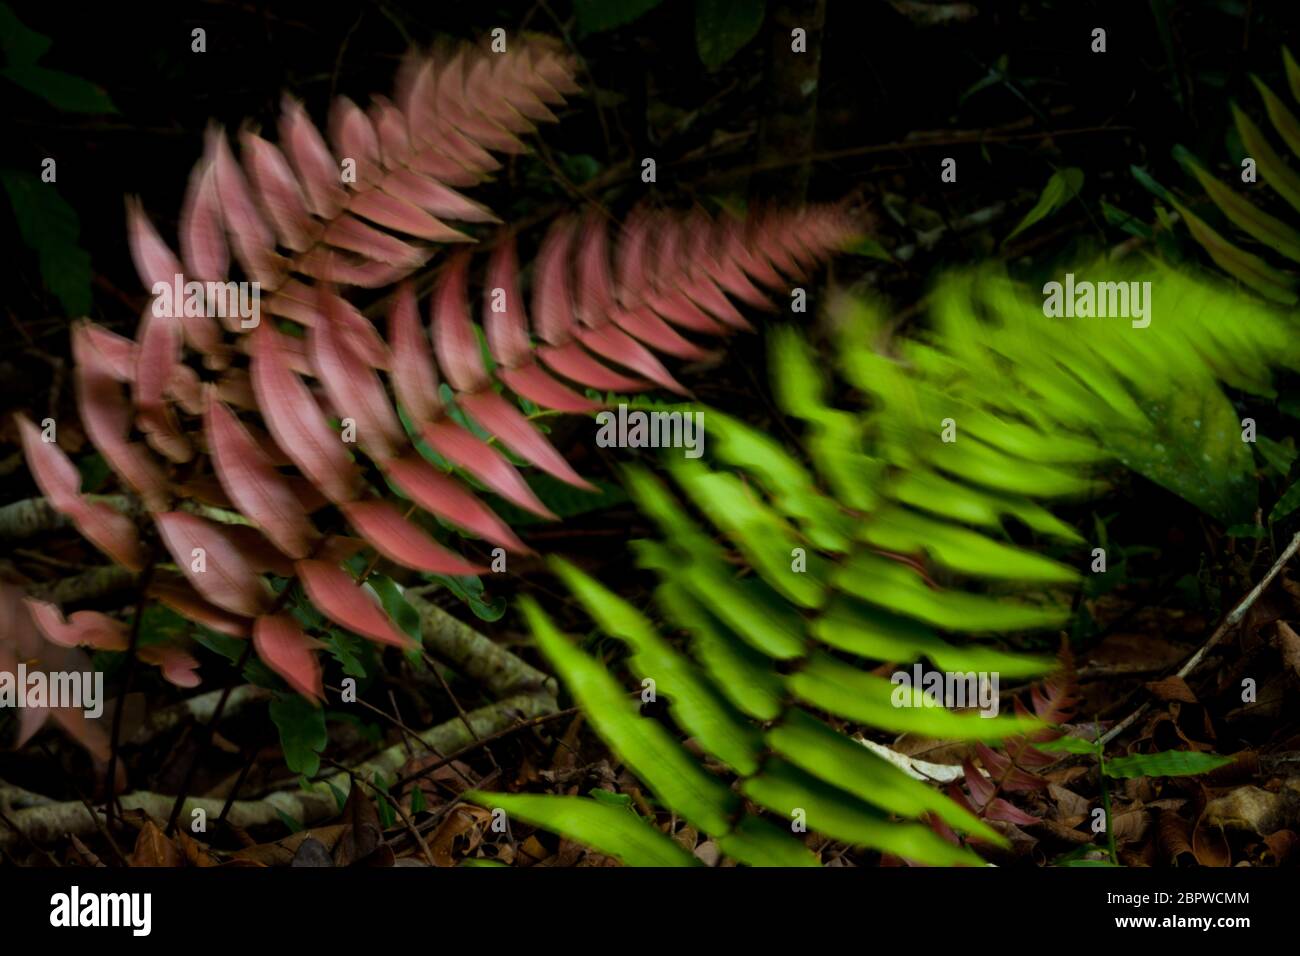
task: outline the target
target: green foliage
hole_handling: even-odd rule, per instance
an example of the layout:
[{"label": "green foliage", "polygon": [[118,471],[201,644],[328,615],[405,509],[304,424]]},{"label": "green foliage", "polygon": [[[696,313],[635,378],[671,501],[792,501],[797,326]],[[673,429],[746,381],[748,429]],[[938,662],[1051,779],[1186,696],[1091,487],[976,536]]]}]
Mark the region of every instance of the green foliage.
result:
[{"label": "green foliage", "polygon": [[[1195,241],[1205,249],[1215,264],[1266,300],[1294,306],[1300,299],[1295,273],[1274,264],[1266,253],[1273,253],[1292,263],[1300,262],[1300,229],[1286,220],[1300,210],[1300,177],[1275,146],[1278,139],[1294,157],[1300,157],[1300,122],[1287,102],[1259,78],[1252,75],[1272,136],[1235,102],[1231,107],[1237,134],[1246,157],[1255,162],[1257,181],[1225,185],[1183,146],[1175,147],[1174,157],[1203,190],[1224,221],[1262,248],[1259,254],[1241,246],[1237,237],[1229,238],[1144,174],[1139,180],[1180,213]],[[1283,47],[1282,56],[1292,104],[1300,102],[1300,89],[1295,82],[1296,66],[1290,51]],[[1272,193],[1282,202],[1277,217],[1259,207]]]},{"label": "green foliage", "polygon": [[579,35],[584,36],[617,28],[633,21],[659,5],[663,0],[574,0],[574,9]]},{"label": "green foliage", "polygon": [[695,32],[697,48],[701,60],[709,69],[716,69],[728,61],[758,33],[766,13],[766,0],[695,0]]},{"label": "green foliage", "polygon": [[507,794],[472,791],[465,798],[486,807],[503,809],[509,817],[567,835],[588,845],[607,855],[617,857],[629,866],[666,866],[671,867],[696,865],[696,861],[677,844],[625,809],[590,798]]},{"label": "green foliage", "polygon": [[91,301],[91,268],[89,254],[79,245],[80,221],[75,210],[60,196],[54,183],[43,183],[36,175],[4,168],[0,174],[24,243],[37,254],[41,276],[46,287],[58,300],[69,316],[80,316],[89,312]]},{"label": "green foliage", "polygon": [[1277,501],[1269,516],[1269,521],[1275,523],[1285,518],[1300,507],[1300,479],[1289,487]]},{"label": "green foliage", "polygon": [[294,693],[279,693],[272,701],[269,708],[270,715],[278,731],[287,766],[292,771],[311,778],[320,770],[320,755],[327,743],[327,735],[323,710],[301,695]]},{"label": "green foliage", "polygon": [[[994,672],[1020,681],[1047,672],[1052,662],[994,644],[987,637],[1065,624],[1090,542],[1049,510],[1053,503],[1097,493],[1121,465],[1135,470],[1225,522],[1254,510],[1255,468],[1222,385],[1268,396],[1271,366],[1300,367],[1300,347],[1285,316],[1226,289],[1155,268],[1133,274],[1102,263],[1096,279],[1151,282],[1150,326],[1135,329],[1127,319],[1046,318],[1041,297],[992,272],[947,277],[932,294],[932,325],[913,337],[890,341],[883,308],[847,298],[832,307],[833,368],[852,391],[844,395],[803,334],[780,328],[769,337],[776,401],[802,435],[802,453],[721,412],[705,411],[712,461],[666,458],[667,482],[641,466],[625,470],[624,487],[661,536],[633,543],[640,565],[657,576],[656,610],[634,607],[568,562],[551,565],[602,633],[626,645],[625,668],[645,700],[663,698],[672,721],[710,761],[708,771],[655,719],[639,715],[625,683],[563,635],[535,602],[523,606],[539,648],[599,734],[662,804],[714,838],[725,855],[754,866],[809,862],[797,823],[826,837],[935,865],[981,862],[968,846],[949,843],[921,821],[935,817],[972,839],[1002,842],[990,825],[844,736],[842,724],[951,740],[996,741],[1042,728],[1032,717],[961,714],[941,708],[869,671],[876,663],[926,660],[947,672]],[[573,798],[532,797],[526,819],[630,860],[654,829],[623,811],[617,834],[576,818],[567,808],[598,805]],[[1221,758],[1174,754],[1106,762],[1117,773],[1199,773]],[[672,628],[687,633],[684,649],[668,636]]]},{"label": "green foliage", "polygon": [[[482,579],[478,576],[467,576],[429,575],[430,579],[441,584],[467,605],[478,619],[490,622],[498,621],[504,615],[506,604],[504,597],[499,597],[492,601],[485,600],[486,594]],[[418,626],[418,614],[416,620]]]},{"label": "green foliage", "polygon": [[1084,177],[1083,171],[1076,167],[1068,167],[1055,171],[1049,179],[1034,207],[1027,213],[1011,233],[1003,240],[1004,244],[1022,232],[1053,214],[1077,196],[1082,188]]},{"label": "green foliage", "polygon": [[[757,35],[766,13],[766,0],[695,0],[695,41],[701,62],[709,69],[716,69],[728,61]],[[636,20],[661,4],[663,0],[575,0],[574,7],[578,33],[581,37],[622,27]]]},{"label": "green foliage", "polygon": [[1190,776],[1208,772],[1233,763],[1233,758],[1207,753],[1188,751],[1166,751],[1149,754],[1135,754],[1111,758],[1105,756],[1102,743],[1068,735],[1037,746],[1040,750],[1092,756],[1097,758],[1104,776],[1114,778],[1133,778],[1153,776]]},{"label": "green foliage", "polygon": [[366,586],[374,591],[379,598],[387,615],[400,630],[409,636],[418,644],[422,643],[423,639],[419,613],[407,601],[400,586],[388,576],[372,572],[366,579]]},{"label": "green foliage", "polygon": [[1166,751],[1150,754],[1137,754],[1103,760],[1103,771],[1107,776],[1117,778],[1131,778],[1149,776],[1186,776],[1209,772],[1232,763],[1232,758],[1214,754],[1186,751]]},{"label": "green foliage", "polygon": [[62,112],[97,114],[117,112],[109,97],[96,85],[80,77],[39,65],[37,61],[47,52],[51,44],[49,38],[24,26],[6,4],[0,4],[0,46],[7,62],[0,75],[32,94],[40,97]]}]

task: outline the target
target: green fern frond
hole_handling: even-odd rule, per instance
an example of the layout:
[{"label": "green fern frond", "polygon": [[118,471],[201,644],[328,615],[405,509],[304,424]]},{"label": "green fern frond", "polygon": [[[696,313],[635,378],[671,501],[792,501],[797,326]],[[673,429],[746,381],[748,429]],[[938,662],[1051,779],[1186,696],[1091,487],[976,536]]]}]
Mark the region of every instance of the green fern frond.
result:
[{"label": "green fern frond", "polygon": [[[878,664],[922,661],[951,673],[993,673],[1018,682],[1052,670],[1053,661],[979,638],[1065,624],[1085,560],[1083,536],[1051,509],[1062,502],[1100,493],[1123,467],[1136,471],[1226,523],[1255,510],[1254,468],[1224,386],[1269,395],[1273,367],[1300,368],[1300,345],[1284,312],[1158,266],[1123,274],[1104,264],[1082,275],[1150,283],[1148,325],[1121,318],[1048,318],[1041,296],[992,271],[947,277],[932,293],[932,326],[917,336],[890,341],[882,305],[846,296],[831,307],[835,379],[803,334],[788,327],[769,337],[776,400],[802,438],[802,455],[737,418],[706,410],[712,460],[665,459],[666,480],[640,465],[625,469],[624,487],[660,537],[633,543],[640,566],[656,575],[661,624],[567,561],[551,565],[600,631],[627,646],[626,669],[646,694],[667,700],[667,715],[709,762],[708,770],[658,721],[638,714],[624,684],[562,634],[534,601],[523,605],[540,649],[599,734],[664,806],[715,839],[722,853],[746,864],[809,863],[798,823],[828,838],[934,865],[981,863],[969,847],[949,843],[925,822],[934,818],[976,840],[1005,843],[989,823],[894,767],[837,729],[845,725],[952,740],[995,741],[1043,729],[1034,717],[965,714],[934,706],[918,690],[870,672]],[[570,812],[574,799],[537,797],[523,818],[628,860],[644,859],[642,831],[625,850],[618,835]],[[674,629],[689,635],[684,649],[668,636]]]}]

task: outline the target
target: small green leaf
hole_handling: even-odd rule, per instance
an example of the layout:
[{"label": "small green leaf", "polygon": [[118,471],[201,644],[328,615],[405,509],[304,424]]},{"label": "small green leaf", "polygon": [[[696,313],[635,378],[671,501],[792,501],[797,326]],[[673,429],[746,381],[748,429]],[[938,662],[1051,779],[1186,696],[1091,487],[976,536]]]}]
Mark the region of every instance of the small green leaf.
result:
[{"label": "small green leaf", "polygon": [[1055,171],[1049,179],[1034,207],[1029,211],[1011,233],[1003,240],[1004,244],[1022,232],[1050,216],[1078,195],[1083,186],[1084,174],[1082,170],[1076,167],[1066,167]]},{"label": "small green leaf", "polygon": [[1293,447],[1294,439],[1288,437],[1285,443],[1276,441],[1264,435],[1259,435],[1256,442],[1256,449],[1267,464],[1284,477],[1288,474],[1292,464],[1297,459],[1297,450]]},{"label": "small green leaf", "polygon": [[1225,529],[1225,533],[1230,537],[1240,538],[1261,539],[1267,536],[1266,531],[1260,526],[1248,524],[1237,524],[1229,526]]},{"label": "small green leaf", "polygon": [[58,110],[71,113],[94,114],[114,114],[118,112],[108,95],[99,87],[86,79],[62,71],[31,64],[27,64],[0,69],[0,75],[29,92],[42,98]]},{"label": "small green leaf", "polygon": [[278,730],[287,766],[291,771],[312,778],[320,769],[320,755],[328,741],[323,710],[297,694],[277,694],[269,708],[271,718]]},{"label": "small green leaf", "polygon": [[577,32],[580,37],[613,29],[635,20],[660,4],[661,0],[574,0],[573,8],[577,23]]},{"label": "small green leaf", "polygon": [[51,41],[48,37],[27,27],[20,21],[7,4],[0,3],[0,47],[9,66],[21,66],[35,63],[50,47]]},{"label": "small green leaf", "polygon": [[485,590],[482,580],[477,576],[454,577],[445,575],[430,575],[430,579],[439,582],[468,605],[477,618],[490,622],[495,622],[503,616],[506,608],[506,602],[503,596],[489,602],[484,600]]},{"label": "small green leaf", "polygon": [[878,241],[869,237],[860,237],[844,248],[844,252],[850,254],[892,263],[894,259],[891,253]]},{"label": "small green leaf", "polygon": [[1285,518],[1300,507],[1300,479],[1290,486],[1278,500],[1271,511],[1268,519],[1270,523],[1275,523]]},{"label": "small green leaf", "polygon": [[1097,755],[1098,751],[1097,744],[1079,737],[1069,735],[1065,735],[1055,740],[1036,744],[1036,748],[1045,752],[1061,752],[1082,755]]},{"label": "small green leaf", "polygon": [[386,829],[395,825],[396,815],[392,804],[388,796],[388,786],[383,775],[378,770],[373,773],[373,780],[376,799],[376,806],[381,825]]},{"label": "small green leaf", "polygon": [[322,640],[330,654],[338,661],[346,675],[362,679],[369,675],[361,657],[373,658],[373,652],[369,652],[367,643],[355,635],[336,628],[328,628],[323,633]]},{"label": "small green leaf", "polygon": [[1172,204],[1176,201],[1172,193],[1159,183],[1148,173],[1143,169],[1135,165],[1130,165],[1130,171],[1138,183],[1167,204]]},{"label": "small green leaf", "polygon": [[9,80],[32,93],[45,99],[57,108],[66,112],[101,113],[116,113],[115,109],[106,94],[93,84],[79,77],[37,65],[37,61],[50,49],[51,42],[49,38],[25,26],[6,4],[0,4],[0,46],[5,56],[6,66],[0,73]]},{"label": "small green leaf", "polygon": [[1233,763],[1233,758],[1209,753],[1186,751],[1165,751],[1152,754],[1138,754],[1103,760],[1103,770],[1106,776],[1118,778],[1132,778],[1148,776],[1189,776],[1208,772]]},{"label": "small green leaf", "polygon": [[1118,864],[1102,859],[1079,859],[1062,862],[1059,865],[1067,867],[1096,867],[1113,868],[1118,866]]},{"label": "small green leaf", "polygon": [[387,615],[401,630],[419,644],[423,644],[420,616],[404,597],[401,587],[385,575],[372,572],[367,579],[367,584],[380,599]]},{"label": "small green leaf", "polygon": [[[213,631],[200,625],[194,627],[190,634],[198,644],[234,663],[238,663],[243,657],[248,645],[247,640],[243,640]],[[284,683],[259,660],[250,657],[246,662],[243,671],[243,676],[248,682],[260,687],[274,689],[283,688]]]},{"label": "small green leaf", "polygon": [[590,797],[597,802],[610,806],[622,808],[634,813],[631,796],[627,794],[620,794],[600,788],[594,788],[589,791]]},{"label": "small green leaf", "polygon": [[766,10],[766,0],[695,0],[695,31],[697,47],[701,61],[710,69],[716,69],[728,61],[756,36],[762,24]]},{"label": "small green leaf", "polygon": [[43,183],[37,176],[5,168],[0,175],[14,212],[24,243],[37,254],[42,279],[49,292],[55,296],[71,318],[88,314],[91,304],[91,268],[89,255],[79,244],[80,222],[75,210],[59,194],[54,183]]},{"label": "small green leaf", "polygon": [[1149,241],[1153,235],[1153,230],[1148,224],[1137,217],[1103,200],[1101,204],[1103,215],[1107,223],[1121,229],[1129,234]]},{"label": "small green leaf", "polygon": [[347,803],[347,794],[340,788],[331,781],[326,781],[332,794],[335,799],[337,808],[339,813],[343,812]]}]

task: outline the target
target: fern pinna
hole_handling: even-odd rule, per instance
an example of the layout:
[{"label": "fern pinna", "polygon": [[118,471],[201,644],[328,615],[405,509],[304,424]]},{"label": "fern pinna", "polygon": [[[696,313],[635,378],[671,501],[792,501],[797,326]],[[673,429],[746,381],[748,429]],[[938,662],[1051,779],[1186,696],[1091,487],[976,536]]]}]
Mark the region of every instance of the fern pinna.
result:
[{"label": "fern pinna", "polygon": [[[1300,175],[1289,165],[1275,144],[1278,139],[1293,156],[1300,157],[1300,122],[1293,111],[1300,102],[1300,69],[1288,48],[1282,48],[1282,58],[1291,105],[1259,77],[1251,75],[1268,121],[1264,126],[1235,102],[1232,106],[1234,129],[1244,155],[1239,167],[1240,187],[1224,184],[1184,146],[1175,147],[1174,158],[1197,181],[1226,223],[1239,231],[1248,244],[1256,244],[1292,263],[1300,263],[1300,231],[1294,224],[1293,214],[1300,211]],[[1186,223],[1190,233],[1218,267],[1267,300],[1291,306],[1298,302],[1296,276],[1272,257],[1259,255],[1231,240],[1149,176],[1139,171],[1139,179],[1156,195],[1175,209]],[[1262,184],[1261,200],[1270,195],[1280,201],[1280,215],[1274,215],[1246,195],[1258,190]],[[1276,140],[1264,131],[1271,125]]]},{"label": "fern pinna", "polygon": [[[577,487],[589,487],[529,419],[540,410],[589,413],[600,406],[587,390],[632,392],[656,386],[685,392],[658,355],[694,359],[707,354],[700,343],[749,326],[737,304],[771,308],[760,287],[782,290],[852,233],[841,208],[768,213],[744,222],[692,213],[642,212],[631,217],[613,249],[603,222],[559,217],[540,244],[526,311],[512,235],[497,235],[484,268],[481,347],[470,304],[471,256],[462,247],[439,266],[424,322],[413,274],[449,244],[475,241],[464,229],[497,220],[459,192],[499,168],[493,152],[511,152],[575,87],[569,58],[548,41],[533,38],[499,55],[464,48],[406,60],[392,100],[378,96],[367,111],[343,97],[331,109],[329,145],[297,101],[285,97],[276,145],[245,127],[238,162],[224,132],[213,128],[190,181],[180,221],[178,258],[134,201],[128,202],[129,245],[141,279],[155,294],[132,341],[85,320],[73,332],[77,402],[85,432],[119,479],[144,505],[145,519],[82,495],[77,470],[58,446],[52,424],[18,420],[27,461],[47,500],[113,561],[138,572],[170,556],[148,579],[148,595],[210,629],[252,642],[260,659],[305,697],[323,698],[317,641],[285,605],[296,585],[329,622],[383,645],[413,644],[343,561],[365,549],[416,572],[464,576],[484,569],[440,541],[454,528],[513,553],[529,549],[481,496],[484,491],[544,518],[554,518],[518,470],[522,462]],[[130,645],[124,623],[92,610],[64,618],[54,606],[28,598],[9,636],[34,627],[53,644],[120,650]],[[375,289],[395,285],[383,302],[385,335],[341,291],[345,285]],[[233,314],[228,278],[233,268],[260,294],[260,318]],[[168,675],[190,682],[194,661],[180,649],[149,648],[144,657],[172,663]],[[438,519],[439,527],[417,521],[419,511]]]},{"label": "fern pinna", "polygon": [[[1039,298],[999,275],[949,276],[931,294],[933,326],[923,335],[893,338],[882,306],[846,296],[832,311],[834,365],[851,394],[833,404],[830,378],[804,333],[783,327],[769,337],[776,402],[802,434],[804,456],[794,454],[764,431],[717,411],[705,412],[714,461],[668,460],[669,484],[641,466],[627,469],[626,487],[663,537],[634,543],[641,565],[658,578],[656,616],[638,610],[571,563],[552,564],[602,632],[626,644],[629,675],[668,701],[668,714],[706,760],[693,756],[662,723],[637,715],[624,683],[564,636],[536,602],[524,602],[540,647],[599,734],[668,809],[714,840],[722,855],[748,864],[807,865],[817,860],[791,829],[933,865],[981,861],[958,837],[1002,843],[991,823],[1033,820],[999,794],[1041,788],[1033,772],[1058,759],[1034,746],[1059,736],[1072,703],[1067,679],[1011,716],[981,717],[936,707],[871,671],[880,663],[905,664],[923,659],[942,671],[1027,678],[1051,669],[1052,660],[1005,649],[989,637],[1062,626],[1089,559],[1083,537],[1047,505],[1101,492],[1121,464],[1229,523],[1255,507],[1254,465],[1224,387],[1269,396],[1271,367],[1300,368],[1300,344],[1289,316],[1214,285],[1155,268],[1126,277],[1151,283],[1152,323],[1141,330],[1117,320],[1050,321]],[[473,799],[636,864],[693,864],[697,860],[638,815],[590,798],[482,792]],[[969,798],[954,787],[951,802],[840,732],[843,725],[974,742],[984,770],[966,763]],[[676,648],[672,631],[689,635],[689,653]]]}]

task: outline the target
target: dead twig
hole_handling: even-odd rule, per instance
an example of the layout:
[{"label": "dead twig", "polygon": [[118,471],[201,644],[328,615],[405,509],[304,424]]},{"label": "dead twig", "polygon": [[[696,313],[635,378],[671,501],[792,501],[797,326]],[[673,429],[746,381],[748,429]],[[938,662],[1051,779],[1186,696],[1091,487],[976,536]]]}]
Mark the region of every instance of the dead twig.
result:
[{"label": "dead twig", "polygon": [[[1210,649],[1217,645],[1230,630],[1237,626],[1256,601],[1300,548],[1300,532],[1293,538],[1263,578],[1233,608],[1207,640],[1184,664],[1175,675],[1180,678],[1185,678],[1198,666]],[[1150,706],[1149,702],[1143,704],[1101,737],[1100,742],[1104,746],[1137,721]]]}]

